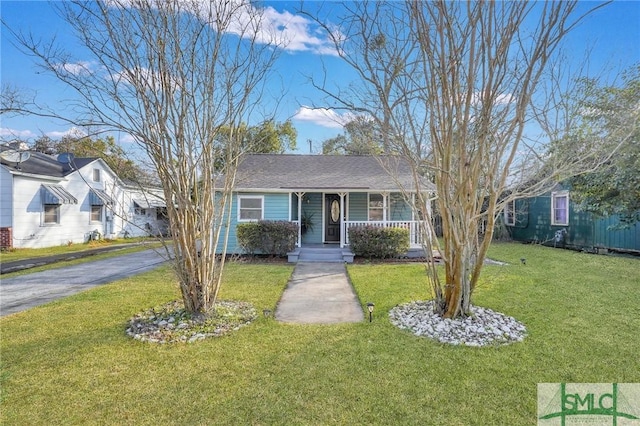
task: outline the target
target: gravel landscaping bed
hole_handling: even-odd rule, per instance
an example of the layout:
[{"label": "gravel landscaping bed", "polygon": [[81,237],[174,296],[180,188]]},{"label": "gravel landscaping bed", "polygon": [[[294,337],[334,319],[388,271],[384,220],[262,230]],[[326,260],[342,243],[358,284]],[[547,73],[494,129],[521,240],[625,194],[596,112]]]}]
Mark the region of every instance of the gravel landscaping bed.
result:
[{"label": "gravel landscaping bed", "polygon": [[526,336],[526,327],[512,317],[494,311],[490,309],[474,306],[470,308],[472,314],[468,318],[454,319],[443,318],[434,312],[434,301],[415,301],[394,307],[389,313],[390,321],[397,327],[408,330],[416,335],[430,338],[442,343],[454,345],[479,346],[500,345],[523,341]]},{"label": "gravel landscaping bed", "polygon": [[244,326],[249,324],[257,318],[256,310],[252,305],[246,302],[232,301],[220,301],[216,302],[214,311],[207,315],[200,318],[194,318],[185,310],[182,301],[174,301],[166,304],[140,313],[130,319],[125,333],[136,340],[154,343],[174,343],[178,342],[191,343],[207,338],[220,336],[239,329]]}]

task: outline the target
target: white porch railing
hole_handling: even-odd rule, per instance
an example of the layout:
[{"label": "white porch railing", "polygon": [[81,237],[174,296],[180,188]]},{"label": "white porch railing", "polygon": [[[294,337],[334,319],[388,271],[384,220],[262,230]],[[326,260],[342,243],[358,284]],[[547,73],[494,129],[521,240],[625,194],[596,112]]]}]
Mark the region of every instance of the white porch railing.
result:
[{"label": "white porch railing", "polygon": [[349,228],[357,226],[369,226],[385,228],[392,227],[403,228],[409,230],[410,248],[422,248],[422,237],[419,231],[419,221],[345,221],[343,224],[344,228],[345,244],[349,245]]}]

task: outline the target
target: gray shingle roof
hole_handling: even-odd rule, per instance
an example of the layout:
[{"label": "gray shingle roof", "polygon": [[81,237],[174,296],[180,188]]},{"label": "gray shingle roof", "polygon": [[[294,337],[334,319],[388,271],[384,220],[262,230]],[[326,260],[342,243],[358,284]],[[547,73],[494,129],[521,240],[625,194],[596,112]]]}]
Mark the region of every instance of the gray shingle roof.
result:
[{"label": "gray shingle roof", "polygon": [[[15,171],[30,174],[47,176],[61,178],[79,169],[96,160],[98,158],[78,158],[74,159],[72,168],[68,163],[65,164],[60,162],[53,156],[34,151],[28,151],[30,155],[27,160],[20,163],[11,162],[4,159],[1,160],[2,165],[11,171]],[[6,147],[0,147],[0,151],[6,151]]]},{"label": "gray shingle roof", "polygon": [[[288,190],[330,190],[397,191],[399,181],[407,191],[414,188],[408,163],[399,157],[393,156],[378,156],[307,155],[269,154],[249,154],[244,157],[239,166],[236,182],[236,190],[244,191],[255,190],[259,191]],[[425,181],[423,189],[430,190],[434,187]]]}]

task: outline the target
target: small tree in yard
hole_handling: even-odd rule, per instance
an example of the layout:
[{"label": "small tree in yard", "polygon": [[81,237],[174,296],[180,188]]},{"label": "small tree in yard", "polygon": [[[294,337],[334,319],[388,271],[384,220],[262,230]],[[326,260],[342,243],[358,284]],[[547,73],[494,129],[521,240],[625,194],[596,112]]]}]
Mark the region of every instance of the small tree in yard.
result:
[{"label": "small tree in yard", "polygon": [[[242,152],[242,138],[234,130],[253,119],[253,109],[260,104],[262,89],[276,56],[275,42],[263,30],[261,10],[244,1],[222,2],[143,0],[112,0],[105,2],[62,2],[57,4],[60,14],[75,31],[87,57],[75,58],[52,43],[44,43],[11,29],[22,48],[40,60],[42,67],[75,90],[78,96],[70,108],[75,115],[63,117],[77,126],[120,131],[133,136],[150,158],[163,188],[173,243],[174,264],[186,310],[196,314],[205,314],[213,307],[219,291],[224,267],[230,215],[230,198],[239,156]],[[223,248],[220,256],[215,256],[218,245]],[[55,117],[63,114],[51,112]]]},{"label": "small tree in yard", "polygon": [[567,136],[556,141],[551,150],[552,154],[558,153],[567,155],[584,150],[585,143],[594,142],[604,165],[598,170],[572,177],[568,180],[571,190],[572,199],[580,204],[583,209],[602,216],[616,214],[620,219],[619,227],[628,227],[640,221],[640,64],[622,74],[621,84],[617,85],[599,86],[597,82],[591,79],[582,80],[580,86],[582,93],[587,97],[580,100],[580,122]]},{"label": "small tree in yard", "polygon": [[[346,13],[339,27],[325,25],[340,55],[360,77],[349,92],[336,92],[318,85],[336,104],[371,118],[385,139],[381,145],[408,158],[417,191],[414,208],[416,216],[421,218],[424,249],[429,255],[434,248],[440,251],[445,267],[443,282],[433,264],[428,265],[427,276],[436,300],[436,309],[442,316],[452,318],[469,315],[472,291],[476,288],[491,239],[496,218],[508,200],[546,190],[557,175],[581,171],[580,159],[554,164],[552,170],[542,166],[541,146],[525,138],[527,124],[557,109],[543,93],[556,81],[552,64],[566,35],[585,16],[577,14],[577,2],[432,2],[409,1],[405,2],[359,2],[345,5]],[[436,240],[423,183],[425,179],[436,184],[435,204],[442,217],[442,246]],[[539,169],[549,172],[541,177]]]}]

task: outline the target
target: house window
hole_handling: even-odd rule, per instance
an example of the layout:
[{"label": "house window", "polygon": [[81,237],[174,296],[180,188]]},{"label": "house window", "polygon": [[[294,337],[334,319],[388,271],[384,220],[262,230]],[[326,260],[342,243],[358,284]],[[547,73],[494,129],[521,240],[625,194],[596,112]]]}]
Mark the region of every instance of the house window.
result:
[{"label": "house window", "polygon": [[515,226],[516,222],[515,200],[512,200],[507,202],[504,209],[504,219],[505,225],[510,226]]},{"label": "house window", "polygon": [[93,169],[93,181],[96,182],[100,182],[101,180],[101,178],[100,169]]},{"label": "house window", "polygon": [[387,216],[385,213],[386,203],[386,197],[382,194],[369,194],[368,215],[369,221],[381,221],[386,220]]},{"label": "house window", "polygon": [[103,206],[101,205],[92,205],[91,208],[91,221],[94,222],[100,222],[102,219],[102,210]]},{"label": "house window", "polygon": [[551,209],[552,225],[557,225],[564,226],[568,225],[569,219],[569,196],[568,192],[564,191],[562,192],[553,192],[551,195]]},{"label": "house window", "polygon": [[407,207],[407,204],[405,203],[405,199],[402,194],[395,193],[389,195],[388,200],[388,212],[387,219],[392,220],[403,220],[404,218]]},{"label": "house window", "polygon": [[263,220],[263,210],[264,198],[257,196],[240,196],[238,200],[238,221],[246,221]]},{"label": "house window", "polygon": [[44,204],[44,224],[58,224],[60,219],[60,204]]},{"label": "house window", "polygon": [[135,215],[139,215],[146,216],[146,209],[139,207],[134,207],[134,213]]},{"label": "house window", "polygon": [[161,221],[168,220],[168,213],[166,208],[158,207],[160,208],[156,208],[156,220]]}]

